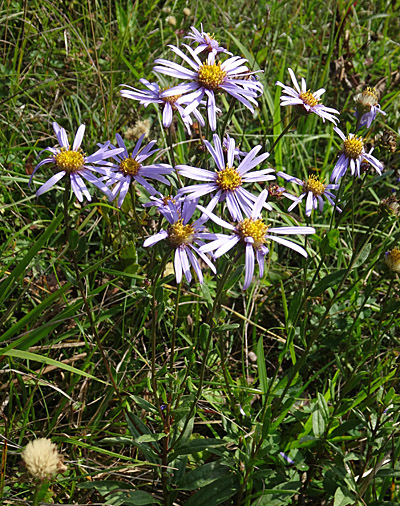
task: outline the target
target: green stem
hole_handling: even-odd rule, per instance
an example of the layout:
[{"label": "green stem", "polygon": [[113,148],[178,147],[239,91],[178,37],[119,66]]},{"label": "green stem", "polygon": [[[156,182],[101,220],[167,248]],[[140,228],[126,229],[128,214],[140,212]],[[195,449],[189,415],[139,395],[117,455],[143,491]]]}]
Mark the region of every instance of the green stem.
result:
[{"label": "green stem", "polygon": [[220,138],[222,143],[223,141],[223,140],[228,122],[232,116],[235,105],[235,100],[237,100],[233,97],[231,97],[229,108],[227,114],[220,132]]},{"label": "green stem", "polygon": [[187,426],[195,411],[198,402],[202,394],[202,390],[207,362],[208,354],[215,326],[215,315],[220,302],[221,296],[223,292],[223,288],[230,273],[236,262],[225,262],[224,271],[218,282],[216,296],[214,300],[212,309],[207,320],[210,326],[210,330],[207,339],[200,371],[199,382],[196,395],[186,419],[180,435],[171,446],[170,450],[177,446],[179,442],[185,433]]},{"label": "green stem", "polygon": [[146,235],[145,234],[145,231],[138,215],[136,209],[136,194],[134,186],[134,184],[131,180],[129,187],[129,190],[131,198],[132,207],[135,223],[139,225],[142,236]]},{"label": "green stem", "polygon": [[176,168],[175,154],[174,153],[172,135],[172,125],[167,129],[168,131],[167,140],[170,152],[172,166],[174,167],[178,180],[181,189],[184,185],[180,177],[180,175]]},{"label": "green stem", "polygon": [[151,372],[151,380],[155,402],[159,412],[160,414],[161,412],[160,402],[157,393],[156,363],[156,338],[157,316],[157,312],[156,307],[157,303],[156,298],[156,294],[157,284],[160,277],[164,271],[165,266],[170,254],[169,250],[164,256],[161,262],[160,268],[157,273],[153,283],[152,306],[152,318],[151,337],[152,349]]},{"label": "green stem", "polygon": [[179,306],[181,291],[181,282],[179,282],[176,291],[175,307],[173,324],[171,344],[170,367],[170,374],[174,373],[173,372],[174,362],[175,349],[176,335],[176,330],[179,312]]},{"label": "green stem", "polygon": [[269,150],[270,155],[274,150],[276,146],[281,139],[290,129],[297,120],[298,119],[297,116],[294,116],[290,122],[288,124],[282,131],[274,142],[272,146]]}]

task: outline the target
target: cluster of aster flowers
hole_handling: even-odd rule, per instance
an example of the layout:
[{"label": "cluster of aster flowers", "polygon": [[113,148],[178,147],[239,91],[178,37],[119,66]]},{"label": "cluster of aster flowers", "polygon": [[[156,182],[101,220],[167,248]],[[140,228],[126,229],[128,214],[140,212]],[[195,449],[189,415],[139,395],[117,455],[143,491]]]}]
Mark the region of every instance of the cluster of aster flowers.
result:
[{"label": "cluster of aster flowers", "polygon": [[[71,145],[64,129],[54,121],[53,126],[59,146],[46,148],[49,156],[38,163],[31,177],[30,184],[38,168],[47,163],[52,164],[57,172],[36,192],[39,196],[67,176],[72,190],[80,202],[92,199],[84,180],[90,182],[120,207],[130,189],[139,184],[150,196],[144,207],[154,206],[167,223],[166,227],[144,241],[143,246],[147,248],[165,240],[172,252],[176,279],[178,283],[185,277],[189,283],[192,279],[192,268],[201,284],[203,280],[202,265],[206,265],[215,273],[215,260],[235,248],[245,257],[245,276],[243,288],[248,288],[253,278],[256,258],[260,277],[263,277],[265,259],[271,242],[285,246],[303,256],[307,256],[305,249],[297,243],[281,236],[314,234],[315,228],[307,226],[271,227],[269,219],[265,221],[261,213],[274,210],[267,199],[273,197],[290,199],[289,213],[305,198],[305,214],[309,217],[314,210],[323,211],[324,199],[339,212],[333,191],[339,188],[338,180],[343,177],[349,166],[352,175],[360,175],[361,162],[367,162],[381,174],[382,164],[366,150],[362,137],[351,134],[347,137],[336,127],[339,111],[321,104],[322,88],[312,93],[302,78],[300,87],[293,71],[288,69],[294,88],[277,82],[283,89],[281,106],[291,106],[301,115],[315,114],[324,121],[332,122],[343,143],[342,151],[331,175],[331,183],[325,183],[317,176],[311,175],[302,180],[269,167],[257,168],[265,163],[269,156],[269,152],[262,152],[262,145],[257,145],[248,152],[241,151],[233,138],[227,135],[223,138],[214,133],[212,142],[203,139],[206,165],[196,166],[181,164],[174,166],[156,161],[161,154],[154,140],[144,145],[144,134],[138,141],[132,152],[128,150],[122,137],[117,133],[115,146],[110,141],[99,143],[96,151],[88,157],[81,148],[85,126],[80,126]],[[224,92],[253,112],[263,88],[255,73],[250,71],[244,58],[232,55],[210,35],[193,27],[187,37],[196,47],[184,44],[185,52],[175,46],[169,46],[173,53],[184,61],[186,66],[164,59],[156,59],[153,71],[184,82],[164,88],[145,79],[140,80],[145,90],[123,85],[120,96],[138,101],[145,107],[152,103],[162,110],[162,120],[164,128],[170,128],[175,114],[180,118],[190,134],[194,119],[202,126],[206,125],[201,109],[206,108],[206,121],[214,132],[217,126],[217,96]],[[161,184],[175,189],[173,173],[192,183],[173,191],[174,195],[165,196],[156,185]],[[301,188],[300,196],[292,195],[276,183],[277,176]],[[223,229],[228,230],[228,234],[210,231],[205,227],[213,222]],[[225,212],[229,217],[230,222],[223,218]],[[375,103],[374,115],[379,109]],[[199,218],[193,217],[197,211]]]}]

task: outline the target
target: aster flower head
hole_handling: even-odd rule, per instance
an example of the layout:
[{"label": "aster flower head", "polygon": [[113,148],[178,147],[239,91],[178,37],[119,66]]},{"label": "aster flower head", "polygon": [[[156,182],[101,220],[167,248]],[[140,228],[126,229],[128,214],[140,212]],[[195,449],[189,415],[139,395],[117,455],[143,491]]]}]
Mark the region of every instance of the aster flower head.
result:
[{"label": "aster flower head", "polygon": [[[196,255],[208,265],[215,274],[216,272],[215,267],[207,256],[202,252],[198,248],[204,244],[203,239],[209,238],[209,234],[203,230],[205,230],[204,224],[208,218],[205,214],[198,219],[190,223],[190,221],[196,209],[197,204],[197,200],[186,201],[182,204],[168,200],[167,203],[170,209],[170,213],[162,213],[169,223],[168,228],[150,237],[144,241],[143,246],[146,247],[152,246],[162,240],[166,240],[170,248],[174,250],[174,268],[177,283],[181,283],[183,273],[190,284],[192,279],[191,266],[196,274],[200,283],[203,283],[203,276],[200,264]],[[209,205],[208,209],[212,211],[213,207]]]},{"label": "aster flower head", "polygon": [[142,205],[145,207],[156,207],[159,212],[170,222],[173,221],[173,216],[175,216],[175,213],[180,213],[184,199],[180,198],[176,196],[168,195],[165,196],[159,193],[158,194],[150,197],[150,201]]},{"label": "aster flower head", "polygon": [[[325,197],[330,204],[335,207],[335,200],[336,196],[328,190],[335,190],[339,188],[339,184],[325,184],[315,175],[311,175],[305,180],[300,180],[299,178],[293,177],[283,172],[279,172],[276,174],[289,182],[293,183],[302,187],[302,192],[299,197],[295,199],[294,203],[288,208],[288,212],[292,211],[305,197],[306,199],[306,216],[310,216],[313,210],[318,208],[322,213],[324,205],[324,201],[322,197]],[[339,212],[341,212],[340,208],[336,207]]]},{"label": "aster flower head", "polygon": [[[222,144],[222,147],[225,154],[228,152],[229,147],[231,139],[231,138],[228,133],[224,137]],[[235,157],[240,160],[241,158],[246,156],[249,153],[240,150],[238,146],[235,145],[235,149],[234,154]]]},{"label": "aster flower head", "polygon": [[326,91],[323,87],[315,92],[308,91],[306,83],[304,78],[301,79],[301,88],[299,85],[293,70],[289,68],[288,70],[294,87],[293,88],[284,84],[277,80],[276,85],[281,86],[285,95],[280,96],[281,106],[294,105],[299,112],[309,114],[313,113],[321,117],[323,121],[328,120],[336,125],[339,120],[334,114],[341,114],[335,109],[327,107],[320,103],[320,97]]},{"label": "aster flower head", "polygon": [[386,116],[386,112],[382,111],[378,102],[378,96],[376,92],[375,88],[368,87],[360,93],[355,97],[356,105],[356,109],[355,114],[359,122],[359,126],[365,126],[369,128],[379,112],[380,113]]},{"label": "aster flower head", "polygon": [[284,227],[272,228],[261,219],[261,211],[264,206],[268,194],[268,190],[263,190],[254,204],[250,217],[241,220],[235,226],[223,220],[208,210],[199,205],[199,209],[209,216],[211,220],[223,227],[231,231],[231,235],[221,234],[209,234],[210,242],[199,249],[202,253],[214,251],[214,257],[217,258],[231,250],[234,246],[242,244],[245,248],[245,278],[243,289],[247,289],[251,283],[254,272],[255,256],[258,262],[260,279],[264,274],[264,270],[265,256],[270,252],[266,244],[271,240],[288,247],[307,257],[307,252],[299,245],[289,240],[270,234],[281,234],[285,235],[294,234],[311,234],[315,233],[315,229],[311,227]]},{"label": "aster flower head", "polygon": [[[115,185],[110,193],[110,201],[114,200],[119,192],[118,205],[120,208],[129,189],[130,185],[135,181],[145,188],[151,196],[157,193],[156,189],[146,181],[147,177],[167,185],[171,184],[164,176],[172,173],[174,169],[170,165],[162,163],[155,163],[146,166],[142,163],[160,149],[152,149],[157,141],[152,141],[140,150],[144,136],[141,136],[130,156],[121,135],[116,134],[117,143],[120,149],[119,153],[111,155],[115,162],[107,162],[107,166],[98,170],[108,178],[106,182],[107,186]],[[114,148],[109,143],[108,147]]]},{"label": "aster flower head", "polygon": [[[140,79],[140,81],[148,90],[142,90],[123,84],[126,88],[120,90],[121,96],[129,99],[138,100],[145,108],[150,104],[159,104],[163,111],[163,124],[164,128],[169,128],[172,122],[174,112],[178,111],[190,135],[190,127],[193,123],[192,118],[188,115],[184,115],[184,110],[181,104],[185,104],[187,103],[185,99],[182,95],[165,96],[161,95],[164,90],[159,87],[157,83],[147,81],[146,79]],[[196,108],[192,112],[201,126],[205,125],[204,119],[201,114]]]},{"label": "aster flower head", "polygon": [[53,128],[59,143],[59,147],[48,147],[41,152],[48,151],[51,155],[40,161],[36,166],[30,178],[29,187],[36,172],[42,165],[50,163],[56,166],[57,171],[35,194],[39,196],[50,189],[61,179],[66,175],[70,178],[71,188],[79,201],[82,202],[84,195],[90,202],[91,196],[82,177],[94,185],[102,191],[108,196],[110,195],[109,190],[105,184],[93,174],[93,172],[102,173],[100,168],[90,165],[94,163],[102,164],[104,160],[121,152],[123,149],[109,149],[108,143],[103,146],[92,155],[86,156],[80,147],[82,142],[85,129],[85,125],[80,125],[76,133],[72,146],[69,143],[67,134],[64,128],[53,121]]},{"label": "aster flower head", "polygon": [[372,155],[373,148],[367,153],[364,148],[364,139],[360,136],[356,136],[350,133],[347,137],[344,134],[338,127],[334,127],[335,132],[340,136],[343,141],[342,151],[336,164],[332,172],[330,180],[337,182],[346,172],[350,165],[351,174],[360,177],[361,165],[362,161],[367,161],[378,173],[380,176],[384,166]]},{"label": "aster flower head", "polygon": [[393,272],[400,273],[400,249],[396,247],[391,250],[386,252],[385,255],[385,262],[388,268]]},{"label": "aster flower head", "polygon": [[184,38],[190,39],[199,45],[194,49],[194,53],[197,55],[204,51],[216,55],[221,52],[229,55],[233,55],[219,44],[215,39],[213,34],[211,35],[203,31],[203,26],[201,23],[201,31],[191,25],[191,30]]},{"label": "aster flower head", "polygon": [[[226,201],[228,209],[233,220],[239,220],[243,218],[243,213],[250,217],[256,197],[248,191],[243,188],[243,184],[274,180],[274,169],[270,168],[250,172],[252,168],[263,162],[270,154],[266,153],[256,156],[262,147],[261,145],[254,147],[239,164],[237,168],[233,166],[236,149],[234,138],[230,138],[228,149],[225,155],[219,135],[213,134],[214,148],[209,141],[203,141],[215,162],[217,171],[212,171],[180,164],[176,168],[180,175],[199,181],[205,181],[205,183],[187,186],[178,190],[178,196],[187,195],[187,199],[196,199],[207,194],[213,194],[212,202]],[[270,204],[265,203],[266,209],[271,209]]]},{"label": "aster flower head", "polygon": [[63,464],[63,457],[58,453],[56,445],[46,438],[39,438],[28,443],[21,456],[29,473],[34,477],[42,481],[50,478],[59,472],[64,472],[67,468]]},{"label": "aster flower head", "polygon": [[252,112],[254,112],[253,105],[257,105],[256,97],[259,95],[260,83],[244,79],[253,74],[244,64],[247,60],[238,56],[231,57],[222,62],[216,62],[214,53],[209,53],[206,61],[202,62],[191,47],[184,44],[191,57],[189,57],[178,48],[172,45],[168,46],[192,68],[188,69],[181,65],[164,59],[156,59],[153,71],[188,81],[188,82],[178,85],[162,92],[161,96],[166,97],[180,95],[184,95],[176,100],[178,104],[187,103],[183,116],[187,116],[197,108],[205,95],[207,99],[207,110],[210,127],[212,131],[216,131],[216,108],[215,97],[218,92],[224,91],[239,101]]}]

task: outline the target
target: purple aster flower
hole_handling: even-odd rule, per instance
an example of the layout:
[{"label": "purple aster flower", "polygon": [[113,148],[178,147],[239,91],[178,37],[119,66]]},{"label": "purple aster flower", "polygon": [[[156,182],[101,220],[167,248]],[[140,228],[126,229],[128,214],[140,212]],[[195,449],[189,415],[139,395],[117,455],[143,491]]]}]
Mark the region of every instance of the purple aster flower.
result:
[{"label": "purple aster flower", "polygon": [[361,162],[366,161],[374,167],[380,176],[384,165],[371,155],[373,148],[367,154],[364,149],[364,141],[362,137],[358,137],[350,133],[347,138],[342,131],[338,127],[334,127],[335,132],[340,136],[343,141],[342,153],[341,153],[337,162],[332,172],[330,180],[337,182],[346,172],[350,164],[351,175],[355,175],[360,176],[360,172]]},{"label": "purple aster flower", "polygon": [[209,52],[207,62],[202,62],[190,46],[184,45],[190,54],[192,59],[175,46],[168,46],[192,68],[188,69],[181,65],[164,59],[156,59],[153,71],[189,81],[164,91],[161,95],[165,97],[189,93],[176,101],[180,104],[185,102],[189,104],[184,111],[184,116],[188,115],[196,109],[206,94],[207,98],[207,106],[209,123],[212,131],[216,131],[216,113],[215,94],[222,90],[238,100],[250,110],[254,112],[252,104],[257,105],[255,98],[259,93],[260,83],[244,79],[253,74],[244,64],[247,60],[238,56],[231,57],[223,62],[216,63],[214,54]]},{"label": "purple aster flower", "polygon": [[45,164],[50,163],[54,164],[58,170],[35,194],[39,196],[47,191],[66,175],[69,176],[72,190],[81,203],[84,195],[90,202],[91,196],[82,177],[94,185],[109,196],[110,192],[106,185],[98,178],[94,176],[92,172],[102,173],[100,169],[88,164],[95,163],[102,163],[102,161],[121,152],[121,149],[115,149],[109,150],[107,144],[91,155],[86,156],[80,147],[82,142],[85,129],[85,125],[80,125],[76,133],[72,147],[69,143],[66,130],[55,122],[53,122],[53,128],[57,138],[60,147],[48,147],[40,152],[48,151],[51,155],[39,162],[35,168],[30,178],[29,187],[38,168]]},{"label": "purple aster flower", "polygon": [[[180,174],[193,180],[206,181],[202,184],[187,186],[178,191],[179,196],[188,194],[188,199],[195,199],[207,194],[215,193],[212,201],[216,203],[225,200],[233,220],[239,220],[243,218],[242,211],[250,217],[256,197],[248,191],[243,188],[243,184],[268,181],[275,179],[272,168],[249,172],[253,168],[262,162],[268,157],[270,153],[265,153],[257,157],[256,156],[262,147],[261,145],[254,147],[239,164],[237,168],[234,167],[235,145],[234,139],[230,139],[225,162],[225,157],[220,139],[215,133],[213,137],[215,149],[206,139],[204,142],[217,167],[217,171],[212,171],[180,164],[176,168]],[[265,203],[266,209],[271,209],[270,205]]]},{"label": "purple aster flower", "polygon": [[[224,153],[227,153],[230,143],[231,138],[228,133],[224,137],[222,145]],[[249,153],[239,150],[239,148],[235,146],[234,155],[234,156],[240,160],[240,158],[244,157]]]},{"label": "purple aster flower", "polygon": [[[181,283],[183,273],[190,284],[192,277],[190,266],[192,266],[201,284],[203,281],[203,276],[199,262],[195,255],[199,256],[211,269],[216,274],[216,270],[210,259],[204,253],[200,251],[198,246],[204,245],[203,239],[209,237],[209,233],[203,232],[205,228],[203,224],[207,221],[208,217],[204,214],[198,219],[189,224],[197,205],[197,200],[185,201],[182,206],[174,204],[170,199],[168,202],[171,212],[163,214],[170,224],[167,230],[163,230],[145,240],[143,244],[144,247],[152,246],[162,240],[166,239],[172,249],[174,249],[174,266],[176,278],[176,282]],[[214,208],[209,205],[208,208],[210,211]]]},{"label": "purple aster flower", "polygon": [[203,31],[203,26],[201,23],[201,32],[193,26],[191,26],[191,31],[189,31],[187,36],[183,37],[193,41],[199,44],[194,50],[194,53],[197,55],[205,50],[216,55],[221,52],[229,55],[233,55],[231,53],[221,46],[219,46],[219,43],[214,39],[214,35],[211,35]]},{"label": "purple aster flower", "polygon": [[327,107],[320,103],[320,97],[326,91],[323,87],[315,92],[307,90],[306,82],[304,78],[301,79],[301,89],[292,69],[288,68],[289,73],[295,89],[289,86],[287,86],[278,81],[277,80],[276,85],[281,86],[286,94],[280,97],[281,102],[281,106],[291,105],[299,107],[299,110],[307,114],[314,113],[321,117],[323,121],[328,120],[335,124],[339,121],[333,114],[341,114],[335,109]]},{"label": "purple aster flower", "polygon": [[[288,209],[288,212],[292,211],[302,200],[306,196],[306,216],[310,216],[313,209],[317,209],[319,206],[319,211],[323,212],[324,202],[322,197],[323,195],[334,208],[335,206],[335,200],[336,196],[327,190],[337,189],[339,188],[339,184],[324,184],[316,175],[310,175],[306,181],[303,181],[295,177],[293,177],[283,172],[279,172],[276,174],[289,182],[302,186],[302,193]],[[340,212],[341,212],[341,208],[335,207]]]},{"label": "purple aster flower", "polygon": [[[184,200],[178,197],[175,197],[171,195],[165,196],[159,193],[157,196],[150,196],[150,201],[142,205],[145,207],[156,207],[159,212],[170,222],[173,218],[175,212],[181,212],[181,208]],[[171,203],[175,207],[171,208]]]},{"label": "purple aster flower", "polygon": [[232,232],[230,235],[220,234],[209,234],[207,238],[214,239],[199,250],[204,253],[214,251],[214,257],[217,258],[227,252],[239,243],[245,245],[245,279],[243,289],[247,289],[252,281],[254,270],[254,256],[255,254],[259,267],[259,272],[260,278],[263,278],[265,257],[269,251],[266,242],[271,240],[288,247],[307,257],[307,252],[299,245],[289,240],[269,234],[311,234],[315,233],[315,229],[311,227],[284,227],[272,228],[264,223],[260,217],[263,206],[268,195],[268,190],[263,190],[260,194],[255,203],[250,217],[240,221],[236,226],[232,225],[218,217],[208,210],[201,206],[197,206],[216,223]]},{"label": "purple aster flower", "polygon": [[359,126],[366,126],[368,129],[371,125],[372,121],[374,121],[378,113],[386,115],[386,112],[382,111],[378,102],[378,96],[374,88],[367,87],[367,89],[360,93],[355,97],[356,105],[356,109],[355,114],[359,122]]},{"label": "purple aster flower", "polygon": [[[163,90],[159,88],[158,84],[149,82],[145,79],[140,79],[140,82],[146,86],[149,90],[140,90],[127,85],[120,85],[125,86],[129,89],[122,89],[120,92],[121,96],[129,99],[138,100],[145,108],[150,104],[160,104],[163,109],[163,124],[164,128],[169,128],[171,124],[174,112],[178,111],[190,135],[190,127],[193,122],[189,115],[184,115],[184,110],[181,103],[185,104],[187,103],[185,99],[182,95],[168,96],[162,96],[161,94]],[[192,111],[200,125],[204,127],[205,123],[204,119],[198,110],[196,109]],[[180,103],[178,103],[178,99],[182,99]]]},{"label": "purple aster flower", "polygon": [[[97,169],[109,179],[106,182],[107,186],[115,185],[110,194],[110,201],[114,200],[119,192],[118,207],[121,207],[124,199],[129,190],[130,184],[135,181],[144,187],[151,196],[157,193],[154,187],[147,182],[145,178],[153,179],[170,186],[170,182],[163,176],[171,174],[174,170],[170,165],[162,163],[147,165],[143,165],[143,162],[157,151],[158,149],[151,150],[157,141],[152,141],[146,146],[140,150],[141,145],[145,134],[140,137],[131,155],[129,155],[122,137],[118,134],[115,134],[120,151],[116,154],[112,154],[112,158],[118,163],[107,162],[107,168]],[[110,143],[109,147],[114,148]]]}]

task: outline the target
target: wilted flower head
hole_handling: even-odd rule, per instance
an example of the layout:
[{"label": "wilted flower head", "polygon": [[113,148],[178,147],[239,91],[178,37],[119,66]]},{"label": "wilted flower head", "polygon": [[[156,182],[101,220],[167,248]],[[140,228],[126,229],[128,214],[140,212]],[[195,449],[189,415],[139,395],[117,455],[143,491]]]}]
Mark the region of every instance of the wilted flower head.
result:
[{"label": "wilted flower head", "polygon": [[356,115],[359,120],[359,125],[369,128],[372,122],[377,116],[378,112],[386,116],[386,113],[380,109],[380,106],[378,102],[378,96],[376,92],[375,88],[367,87],[364,91],[360,93],[355,97],[356,105]]},{"label": "wilted flower head", "polygon": [[46,438],[40,438],[28,443],[21,455],[27,469],[30,474],[35,478],[42,480],[48,479],[59,472],[63,472],[67,469],[63,462],[63,457],[58,453],[56,445]]},{"label": "wilted flower head", "polygon": [[400,249],[396,247],[391,250],[386,252],[385,255],[385,262],[389,269],[390,270],[394,272],[400,273]]},{"label": "wilted flower head", "polygon": [[395,153],[397,149],[397,139],[395,133],[388,130],[384,130],[383,133],[379,134],[374,137],[374,142],[376,147],[390,152]]},{"label": "wilted flower head", "polygon": [[381,171],[383,170],[383,166],[381,162],[371,155],[373,148],[367,153],[365,152],[364,145],[364,141],[363,137],[352,134],[351,133],[346,137],[342,131],[336,126],[333,130],[340,136],[343,141],[342,151],[331,175],[331,181],[335,180],[336,183],[346,172],[350,165],[351,174],[359,177],[361,170],[361,164],[365,159],[381,176]]},{"label": "wilted flower head", "polygon": [[280,96],[281,106],[292,105],[297,107],[298,111],[308,114],[313,113],[321,117],[323,121],[328,120],[336,125],[339,120],[333,114],[341,114],[335,109],[327,107],[320,103],[320,97],[326,91],[323,87],[315,92],[307,90],[306,82],[304,78],[301,79],[301,89],[292,69],[288,68],[291,79],[295,88],[285,85],[277,80],[276,85],[281,86],[285,95]]},{"label": "wilted flower head", "polygon": [[151,123],[150,119],[146,119],[144,120],[140,120],[135,123],[133,127],[128,127],[125,132],[125,138],[129,140],[138,140],[143,134],[146,139],[148,137],[150,133]]}]

